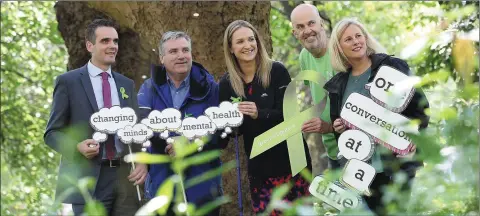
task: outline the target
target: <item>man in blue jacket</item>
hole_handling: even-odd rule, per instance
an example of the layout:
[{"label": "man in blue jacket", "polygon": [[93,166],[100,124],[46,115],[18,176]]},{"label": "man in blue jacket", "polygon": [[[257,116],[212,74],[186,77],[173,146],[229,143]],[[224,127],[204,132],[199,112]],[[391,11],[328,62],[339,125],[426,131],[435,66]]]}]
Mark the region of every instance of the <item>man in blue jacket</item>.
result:
[{"label": "man in blue jacket", "polygon": [[[147,79],[142,85],[138,94],[138,99],[140,110],[140,116],[143,120],[153,110],[157,110],[161,111],[167,108],[174,108],[178,110],[182,113],[182,118],[189,116],[197,117],[203,114],[208,107],[219,105],[218,90],[218,85],[214,80],[213,76],[200,64],[192,61],[191,46],[191,39],[185,32],[174,32],[170,31],[163,34],[159,46],[160,59],[163,66],[153,65],[151,69],[151,78]],[[198,207],[213,200],[217,197],[222,195],[221,182],[221,175],[186,189],[186,195],[188,203],[193,203]],[[173,174],[169,164],[154,164],[149,166],[149,174],[150,178],[146,183],[146,194],[152,198],[156,193],[158,189],[167,178]],[[168,154],[173,157],[175,154],[172,144],[168,144],[156,134],[151,140],[151,146],[147,150],[153,154]],[[205,172],[218,167],[221,165],[220,159],[208,163],[190,167],[186,170],[185,177],[188,180]],[[213,136],[209,142],[204,147],[202,151],[217,148],[217,142],[218,136]],[[218,215],[218,209],[211,214]]]}]

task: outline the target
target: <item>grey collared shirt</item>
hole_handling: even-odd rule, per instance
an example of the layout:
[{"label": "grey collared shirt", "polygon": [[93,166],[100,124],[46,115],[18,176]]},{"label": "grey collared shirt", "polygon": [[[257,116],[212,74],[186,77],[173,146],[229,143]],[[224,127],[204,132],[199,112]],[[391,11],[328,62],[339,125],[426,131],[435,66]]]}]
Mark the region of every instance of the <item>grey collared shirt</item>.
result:
[{"label": "grey collared shirt", "polygon": [[[102,80],[101,73],[104,72],[103,70],[94,65],[89,60],[87,67],[89,75],[92,85],[94,93],[98,108],[100,109],[104,107],[102,88]],[[120,105],[118,93],[115,81],[112,76],[111,68],[108,68],[107,72],[109,76],[108,81],[110,85],[111,92],[112,106],[118,106]],[[124,145],[119,141],[117,136],[115,136],[115,140],[116,154],[117,156],[122,152]],[[106,152],[104,149],[103,153],[102,158],[106,160]]]},{"label": "grey collared shirt", "polygon": [[169,86],[172,99],[173,105],[175,109],[179,110],[186,97],[187,93],[189,92],[190,86],[190,74],[184,79],[178,88],[176,88],[174,83],[167,74],[167,82]]}]

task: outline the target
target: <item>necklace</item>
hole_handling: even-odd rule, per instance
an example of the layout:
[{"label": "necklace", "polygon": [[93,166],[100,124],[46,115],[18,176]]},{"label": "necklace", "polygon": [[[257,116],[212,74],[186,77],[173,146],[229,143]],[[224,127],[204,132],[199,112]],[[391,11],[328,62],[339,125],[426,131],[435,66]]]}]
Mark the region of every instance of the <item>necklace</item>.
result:
[{"label": "necklace", "polygon": [[369,72],[370,68],[368,68],[365,72],[357,76],[352,76],[354,75],[350,74],[354,82],[354,83],[358,83],[359,79],[360,80],[368,74],[370,74]]}]

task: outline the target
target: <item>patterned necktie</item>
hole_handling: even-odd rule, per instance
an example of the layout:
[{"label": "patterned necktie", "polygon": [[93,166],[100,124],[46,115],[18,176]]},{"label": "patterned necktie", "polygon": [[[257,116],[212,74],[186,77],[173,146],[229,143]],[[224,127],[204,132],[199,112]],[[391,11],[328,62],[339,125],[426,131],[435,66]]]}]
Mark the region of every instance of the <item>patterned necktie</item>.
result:
[{"label": "patterned necktie", "polygon": [[[103,72],[101,73],[102,79],[102,90],[104,106],[105,108],[109,108],[112,107],[111,91],[110,84],[108,80],[108,76],[109,76],[107,72]],[[106,155],[109,160],[111,160],[114,158],[115,154],[114,137],[111,135],[109,135],[107,140],[106,143]]]}]

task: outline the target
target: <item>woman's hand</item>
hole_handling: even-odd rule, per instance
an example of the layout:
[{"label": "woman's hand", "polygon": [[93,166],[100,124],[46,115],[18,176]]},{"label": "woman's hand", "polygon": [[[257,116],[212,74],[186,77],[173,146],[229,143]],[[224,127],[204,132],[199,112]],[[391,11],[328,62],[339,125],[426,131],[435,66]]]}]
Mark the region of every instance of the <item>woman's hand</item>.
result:
[{"label": "woman's hand", "polygon": [[335,131],[335,132],[339,133],[343,133],[346,129],[346,128],[344,124],[341,119],[342,118],[340,118],[336,119],[333,123],[333,127]]},{"label": "woman's hand", "polygon": [[241,113],[245,115],[251,116],[252,119],[257,119],[258,115],[258,111],[255,103],[253,102],[248,101],[244,101],[239,103],[238,104],[238,108]]}]

